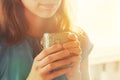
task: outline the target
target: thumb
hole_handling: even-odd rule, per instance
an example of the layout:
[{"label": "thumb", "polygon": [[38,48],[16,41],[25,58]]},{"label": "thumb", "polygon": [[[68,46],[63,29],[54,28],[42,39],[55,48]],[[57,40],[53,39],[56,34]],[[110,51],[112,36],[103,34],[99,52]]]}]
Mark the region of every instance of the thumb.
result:
[{"label": "thumb", "polygon": [[43,46],[44,44],[44,39],[42,38],[41,37],[40,44],[41,45]]}]

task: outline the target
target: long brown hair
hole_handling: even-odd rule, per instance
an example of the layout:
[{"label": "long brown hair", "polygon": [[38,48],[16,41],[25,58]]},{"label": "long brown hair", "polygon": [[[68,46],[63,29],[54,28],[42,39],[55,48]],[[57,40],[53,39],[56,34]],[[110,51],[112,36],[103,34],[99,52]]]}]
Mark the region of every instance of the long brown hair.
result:
[{"label": "long brown hair", "polygon": [[[28,28],[27,22],[25,18],[23,6],[21,2],[21,0],[0,0],[0,40],[2,37],[5,41],[6,39],[6,42],[14,44],[24,39],[24,38],[29,27]],[[70,30],[70,20],[66,11],[65,4],[65,0],[63,0],[63,1],[60,8],[58,10],[55,15],[55,19],[57,27],[57,29],[62,31],[66,31]]]}]

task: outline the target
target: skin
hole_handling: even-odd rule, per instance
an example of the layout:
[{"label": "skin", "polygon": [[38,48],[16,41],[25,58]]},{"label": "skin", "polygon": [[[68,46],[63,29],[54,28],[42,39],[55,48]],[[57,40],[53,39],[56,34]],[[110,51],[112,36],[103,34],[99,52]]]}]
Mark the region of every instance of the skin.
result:
[{"label": "skin", "polygon": [[[80,70],[79,66],[75,66],[73,65],[68,67],[64,69],[59,70],[52,73],[50,71],[55,69],[58,68],[62,67],[62,66],[71,64],[72,63],[76,63],[78,61],[79,57],[78,55],[81,55],[79,54],[81,50],[78,46],[80,46],[77,44],[80,44],[78,40],[77,42],[76,38],[75,41],[73,41],[63,44],[64,45],[57,44],[49,48],[43,50],[35,59],[33,63],[32,69],[27,80],[34,80],[34,77],[37,80],[50,80],[54,79],[54,78],[64,74],[70,75],[68,73],[73,69],[77,67],[78,70],[73,70],[76,72],[78,72],[79,68]],[[77,55],[77,56],[70,57],[68,56],[72,55],[69,53],[73,53]],[[69,47],[71,43],[74,44],[73,47]],[[72,36],[70,34],[68,38]],[[63,47],[64,49],[65,50],[61,50]],[[68,57],[70,58],[66,58],[65,57]],[[55,52],[58,51],[60,52]],[[59,51],[60,49],[61,51]],[[64,58],[65,58],[64,60],[63,58]],[[71,80],[70,78],[69,80]]]},{"label": "skin", "polygon": [[[21,1],[23,4],[26,17],[27,21],[28,21],[29,29],[28,33],[32,36],[35,37],[42,37],[43,33],[43,29],[42,29],[45,25],[46,27],[46,23],[51,26],[53,26],[51,25],[55,23],[51,22],[51,19],[52,17],[56,12],[60,6],[60,5],[62,1],[63,0],[21,0]],[[51,3],[52,4],[54,4],[54,6],[51,6],[54,8],[50,8]],[[48,6],[43,6],[44,3],[45,5],[48,4]],[[40,5],[41,4],[43,5]]]},{"label": "skin", "polygon": [[[31,72],[29,74],[27,78],[27,80],[50,80],[54,79],[54,78],[59,76],[65,74],[68,76],[69,80],[80,80],[80,77],[81,79],[82,80],[87,80],[89,79],[82,78],[79,76],[81,75],[79,71],[80,71],[80,58],[81,60],[80,54],[81,56],[82,51],[80,47],[80,42],[75,34],[72,33],[68,35],[68,38],[73,41],[71,41],[63,44],[64,45],[58,44],[52,46],[52,47],[44,49],[40,53],[40,54],[36,56],[33,62],[32,69],[31,67]],[[28,34],[35,38],[42,37],[43,33],[42,27],[45,26],[46,21],[49,25],[50,20],[51,22],[51,17],[56,13],[59,8],[62,1],[63,0],[21,0],[22,4],[23,2],[26,18],[29,24],[30,29],[28,30]],[[55,4],[53,9],[51,9],[50,5],[49,6],[43,6],[40,4],[49,4]],[[58,70],[54,72],[50,72],[53,70],[58,68],[62,68],[63,69]],[[65,68],[64,68],[61,67],[63,66],[71,64],[72,63],[73,63],[72,65]],[[76,56],[68,57],[71,56],[71,53],[76,54]],[[87,64],[87,60],[86,59],[84,63],[85,65]],[[83,70],[87,73],[86,69],[83,69]],[[81,67],[85,68],[84,67],[84,65],[81,65]],[[86,76],[85,77],[88,75],[86,73]],[[50,9],[48,9],[49,7]],[[61,50],[62,49],[64,50]],[[82,68],[81,70],[82,71]]]},{"label": "skin", "polygon": [[41,17],[42,18],[49,18],[53,16],[56,12],[60,6],[61,2],[63,1],[61,0],[21,0],[25,7],[27,9],[37,16]]}]

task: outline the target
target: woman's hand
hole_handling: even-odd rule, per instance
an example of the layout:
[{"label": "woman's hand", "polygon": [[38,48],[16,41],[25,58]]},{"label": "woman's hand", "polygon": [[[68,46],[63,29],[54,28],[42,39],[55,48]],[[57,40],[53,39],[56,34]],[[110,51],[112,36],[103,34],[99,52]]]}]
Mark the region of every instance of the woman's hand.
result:
[{"label": "woman's hand", "polygon": [[63,43],[63,48],[68,50],[72,56],[72,57],[75,56],[76,56],[76,61],[72,64],[71,69],[72,67],[71,71],[67,72],[66,74],[69,80],[80,80],[81,76],[80,78],[80,64],[82,51],[80,47],[80,41],[79,41],[77,36],[73,33],[71,33],[68,37],[71,41],[72,42],[68,42],[64,44]]},{"label": "woman's hand", "polygon": [[[71,66],[65,67],[67,68],[62,68],[62,67],[70,64],[75,62],[76,61],[76,57],[74,57],[64,58],[70,56],[71,51],[74,51],[71,53],[79,54],[75,52],[77,51],[76,47],[75,50],[72,50],[70,47],[68,51],[67,49],[61,50],[62,49],[63,49],[62,45],[59,44],[55,45],[49,48],[44,49],[34,60],[32,68],[30,73],[29,74],[28,78],[26,79],[29,80],[50,80],[54,79],[54,78],[62,75],[65,74],[71,70]],[[59,70],[54,71],[52,70],[58,69],[59,67]]]}]

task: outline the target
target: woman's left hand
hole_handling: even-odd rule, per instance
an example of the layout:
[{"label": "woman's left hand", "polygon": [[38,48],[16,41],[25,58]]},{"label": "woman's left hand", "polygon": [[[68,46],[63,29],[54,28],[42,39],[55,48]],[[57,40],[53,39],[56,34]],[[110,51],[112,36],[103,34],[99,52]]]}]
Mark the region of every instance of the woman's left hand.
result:
[{"label": "woman's left hand", "polygon": [[71,54],[71,57],[74,57],[72,56],[76,57],[76,62],[72,63],[71,68],[72,66],[72,70],[68,73],[66,74],[68,78],[68,80],[80,80],[80,64],[82,51],[80,45],[80,41],[78,39],[77,35],[73,33],[70,33],[68,36],[68,37],[71,41],[63,44],[63,48],[67,49]]}]

